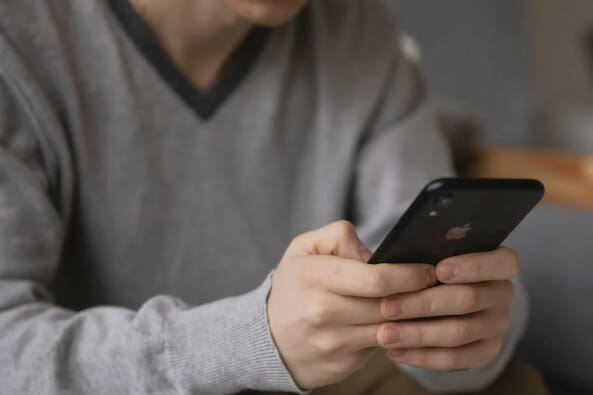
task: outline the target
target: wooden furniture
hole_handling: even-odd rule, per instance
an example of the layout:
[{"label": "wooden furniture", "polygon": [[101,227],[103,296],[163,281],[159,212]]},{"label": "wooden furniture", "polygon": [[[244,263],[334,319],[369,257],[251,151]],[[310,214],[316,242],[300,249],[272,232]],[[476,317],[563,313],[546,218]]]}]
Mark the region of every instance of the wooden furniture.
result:
[{"label": "wooden furniture", "polygon": [[547,151],[535,149],[511,148],[489,148],[478,151],[469,167],[465,175],[472,177],[499,177],[536,178],[543,182],[546,187],[545,201],[552,203],[591,210],[593,210],[593,156],[581,156],[553,151]]}]

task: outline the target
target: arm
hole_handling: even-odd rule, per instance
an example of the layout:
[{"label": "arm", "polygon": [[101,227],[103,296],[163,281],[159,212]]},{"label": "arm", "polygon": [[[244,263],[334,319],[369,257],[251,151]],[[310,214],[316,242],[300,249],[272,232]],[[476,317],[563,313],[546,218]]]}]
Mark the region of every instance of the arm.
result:
[{"label": "arm", "polygon": [[[448,149],[439,132],[435,113],[418,70],[396,53],[397,59],[393,74],[387,84],[388,90],[374,126],[361,147],[356,177],[354,219],[362,240],[373,248],[378,245],[421,188],[430,180],[452,174]],[[519,282],[515,280],[515,296],[511,306],[511,326],[507,331],[502,350],[493,362],[480,368],[456,372],[444,372],[414,368],[404,365],[400,366],[427,388],[434,391],[452,391],[475,390],[486,386],[498,377],[511,357],[526,325],[526,296]]]},{"label": "arm", "polygon": [[40,143],[40,136],[62,132],[54,130],[42,130],[51,126],[32,110],[30,104],[33,98],[0,78],[0,388],[2,393],[41,393],[45,394],[72,393],[229,393],[245,389],[299,391],[280,359],[267,325],[266,300],[270,283],[269,278],[257,289],[247,294],[200,306],[190,306],[173,297],[159,296],[146,301],[137,311],[116,307],[99,307],[77,312],[53,304],[52,287],[63,244],[65,224],[64,214],[57,208],[70,205],[52,200],[52,185],[44,154],[50,148]]}]

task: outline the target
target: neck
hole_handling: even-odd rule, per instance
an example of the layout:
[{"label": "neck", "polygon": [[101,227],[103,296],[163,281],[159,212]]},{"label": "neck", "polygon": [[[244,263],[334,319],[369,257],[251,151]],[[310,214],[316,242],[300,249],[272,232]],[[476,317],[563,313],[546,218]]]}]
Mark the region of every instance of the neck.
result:
[{"label": "neck", "polygon": [[188,79],[201,89],[206,89],[215,83],[231,55],[249,31],[252,25],[246,21],[240,19],[232,14],[220,0],[129,0],[156,36],[160,44]]}]

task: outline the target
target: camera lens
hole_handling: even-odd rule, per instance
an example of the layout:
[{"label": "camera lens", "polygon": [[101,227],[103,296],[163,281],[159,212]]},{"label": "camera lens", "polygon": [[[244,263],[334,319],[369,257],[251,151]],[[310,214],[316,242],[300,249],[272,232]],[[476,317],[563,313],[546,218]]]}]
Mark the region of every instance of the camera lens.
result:
[{"label": "camera lens", "polygon": [[435,203],[437,207],[442,208],[448,207],[452,205],[454,201],[454,196],[450,194],[441,194],[435,199]]}]

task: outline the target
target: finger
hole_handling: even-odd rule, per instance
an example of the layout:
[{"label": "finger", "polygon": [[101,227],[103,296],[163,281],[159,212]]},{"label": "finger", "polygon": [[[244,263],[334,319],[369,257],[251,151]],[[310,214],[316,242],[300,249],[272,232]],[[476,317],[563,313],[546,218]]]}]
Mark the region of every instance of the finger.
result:
[{"label": "finger", "polygon": [[496,250],[490,252],[467,254],[445,259],[438,264],[436,270],[437,276],[440,282],[445,283],[472,283],[486,281],[503,280],[507,280],[511,278],[519,272],[519,260],[517,254],[511,249],[505,247],[501,247]]},{"label": "finger", "polygon": [[348,351],[357,351],[370,348],[380,347],[378,336],[379,330],[381,326],[380,324],[375,324],[373,325],[359,325],[347,326],[340,329],[345,335],[343,337],[347,346]]},{"label": "finger", "polygon": [[437,348],[415,349],[392,349],[387,351],[387,356],[393,361],[424,369],[447,371],[480,367],[490,362],[496,358],[500,352],[502,343],[502,338],[480,341],[456,348]]},{"label": "finger", "polygon": [[319,229],[304,233],[296,237],[291,243],[286,251],[286,255],[298,256],[299,255],[331,255],[338,256],[343,258],[359,260],[367,262],[373,254],[360,240],[352,223],[342,220],[330,224]]},{"label": "finger", "polygon": [[335,325],[360,325],[379,324],[385,322],[383,315],[380,308],[380,298],[364,298],[358,297],[337,295],[329,292],[326,306],[330,306],[332,312],[328,313],[328,319]]},{"label": "finger", "polygon": [[407,348],[444,347],[458,347],[478,341],[502,336],[509,325],[508,309],[499,309],[476,313],[466,316],[419,321],[410,321],[394,323],[385,323],[379,328],[378,336],[381,346],[385,348]]},{"label": "finger", "polygon": [[323,353],[330,355],[347,354],[371,348],[377,348],[377,332],[380,325],[363,325],[359,326],[343,326],[335,327],[313,333],[307,340]]},{"label": "finger", "polygon": [[508,305],[514,294],[514,288],[511,281],[493,281],[475,284],[462,284],[442,285],[407,294],[397,294],[381,299],[380,306],[381,313],[385,319],[396,320],[456,315],[462,315],[484,310],[496,306]]},{"label": "finger", "polygon": [[384,264],[370,265],[359,261],[327,256],[320,257],[316,259],[308,258],[306,275],[315,284],[335,294],[347,296],[378,298],[398,293],[414,292],[431,286],[437,283],[433,265],[409,264]]}]

